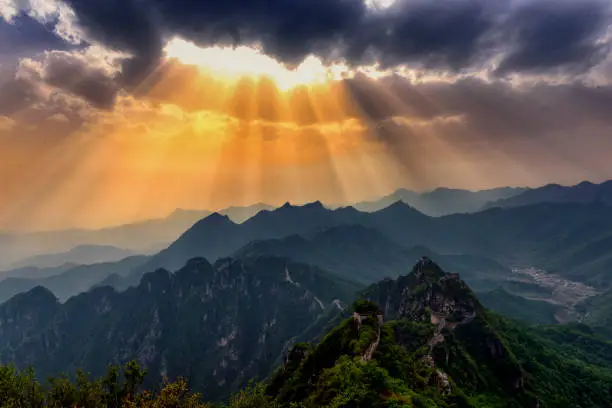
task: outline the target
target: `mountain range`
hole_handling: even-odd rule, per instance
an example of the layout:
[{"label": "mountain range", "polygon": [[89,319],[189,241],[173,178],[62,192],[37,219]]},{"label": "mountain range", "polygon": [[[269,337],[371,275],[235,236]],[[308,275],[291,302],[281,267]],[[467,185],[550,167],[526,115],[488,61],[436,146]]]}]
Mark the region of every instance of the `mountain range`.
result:
[{"label": "mountain range", "polygon": [[107,245],[81,245],[73,248],[68,251],[60,253],[39,255],[24,259],[12,265],[12,269],[32,267],[41,268],[52,268],[59,267],[65,264],[82,265],[89,265],[98,263],[118,261],[137,254],[131,251]]},{"label": "mountain range", "polygon": [[585,181],[575,185],[565,186],[557,184],[551,184],[534,188],[512,187],[504,187],[475,191],[459,189],[441,188],[425,192],[417,192],[406,189],[399,189],[393,193],[376,200],[355,203],[352,207],[365,212],[372,212],[380,210],[398,201],[404,202],[424,214],[436,217],[441,216],[462,213],[471,213],[497,207],[505,208],[547,203],[582,203],[601,202],[612,206],[612,180],[597,184]]},{"label": "mountain range", "polygon": [[[386,279],[364,288],[317,268],[275,257],[263,256],[247,260],[223,259],[212,265],[203,259],[193,259],[173,275],[163,269],[145,275],[138,286],[119,293],[105,286],[60,303],[49,291],[39,286],[0,305],[0,358],[23,367],[32,363],[40,377],[82,369],[101,376],[109,363],[123,364],[133,358],[149,371],[143,386],[154,391],[165,377],[170,382],[180,376],[188,378],[192,387],[210,400],[224,400],[255,377],[263,385],[242,391],[230,400],[230,407],[464,407],[607,407],[612,403],[612,344],[590,332],[585,325],[528,327],[488,311],[458,274],[450,274],[426,257],[418,261],[410,272],[395,279]],[[7,388],[20,383],[7,381]]]},{"label": "mountain range", "polygon": [[[143,274],[161,267],[172,271],[181,267],[189,258],[200,257],[214,260],[228,256],[246,256],[250,254],[268,254],[296,259],[326,269],[340,277],[367,284],[385,277],[397,277],[398,265],[414,262],[419,253],[436,257],[444,267],[461,272],[479,292],[494,289],[511,274],[511,266],[535,265],[573,281],[585,282],[603,291],[612,284],[611,261],[609,249],[612,227],[612,207],[598,202],[583,204],[542,204],[505,209],[497,208],[471,214],[459,214],[441,217],[427,217],[401,201],[375,213],[362,213],[350,207],[330,210],[317,202],[302,206],[285,205],[272,211],[264,210],[241,224],[234,223],[228,217],[215,213],[199,221],[167,248],[150,257],[141,257],[126,271],[124,264],[104,263],[88,267],[27,269],[4,272],[5,277],[19,278],[0,282],[0,293],[5,294],[3,299],[38,285],[62,288],[56,295],[63,300],[75,294],[74,289],[85,290],[103,282],[119,289],[137,285]],[[81,274],[85,269],[96,273]],[[42,281],[52,276],[57,276],[52,280]]]},{"label": "mountain range", "polygon": [[[199,220],[211,214],[211,211],[177,209],[165,218],[149,220],[95,230],[75,229],[59,231],[30,232],[26,233],[0,233],[0,268],[7,269],[28,266],[51,266],[40,262],[41,258],[47,261],[52,260],[51,264],[57,264],[58,260],[63,258],[58,253],[68,252],[63,256],[64,262],[72,262],[70,259],[86,249],[90,251],[99,246],[104,247],[113,246],[132,254],[137,253],[142,254],[155,253],[164,248]],[[257,204],[246,207],[230,207],[219,211],[237,222],[241,222],[262,210],[274,208],[265,204]],[[92,256],[77,259],[75,263],[91,263]],[[110,257],[101,257],[98,261],[110,261]]]},{"label": "mountain range", "polygon": [[109,363],[124,363],[133,357],[148,368],[150,385],[159,384],[164,377],[189,376],[190,380],[209,396],[218,397],[246,383],[251,377],[264,376],[270,372],[288,341],[312,324],[327,310],[339,310],[341,303],[351,300],[359,285],[336,278],[317,268],[277,258],[260,257],[245,262],[228,259],[219,260],[213,265],[202,259],[193,259],[174,274],[162,269],[145,275],[138,286],[119,293],[108,287],[101,287],[71,298],[62,305],[48,289],[40,287],[14,297],[0,306],[0,361],[14,361],[20,366],[34,365],[41,376],[72,371],[79,367],[96,375],[102,375]]},{"label": "mountain range", "polygon": [[0,281],[0,302],[3,302],[18,294],[29,290],[37,286],[41,286],[51,291],[60,301],[64,302],[71,297],[87,291],[93,286],[99,283],[112,274],[119,276],[129,276],[135,268],[145,263],[148,258],[144,256],[131,256],[116,262],[99,263],[91,265],[66,265],[55,268],[35,269],[27,268],[30,277],[16,276],[21,269],[10,271],[6,277]]},{"label": "mountain range", "polygon": [[585,181],[573,186],[564,186],[556,184],[550,184],[539,188],[527,190],[519,194],[495,200],[491,200],[484,208],[501,207],[512,207],[523,206],[541,203],[588,203],[598,201],[612,206],[612,180],[597,184]]},{"label": "mountain range", "polygon": [[376,229],[357,224],[343,224],[307,236],[293,235],[284,238],[254,241],[235,252],[233,256],[240,258],[252,256],[265,255],[284,257],[317,266],[329,271],[338,276],[365,284],[369,284],[384,278],[396,278],[406,265],[415,264],[423,255],[437,259],[444,268],[461,273],[475,287],[487,287],[506,278],[511,274],[511,270],[495,261],[484,257],[460,254],[456,255],[442,255],[422,246],[417,246],[406,248],[398,244]]},{"label": "mountain range", "polygon": [[[113,246],[134,253],[144,254],[155,253],[166,247],[195,223],[212,213],[204,210],[182,210],[178,209],[164,219],[156,219],[97,230],[76,230],[18,233],[0,233],[0,268],[7,269],[30,266],[50,266],[62,261],[70,263],[71,251],[80,246]],[[612,181],[599,184],[584,182],[574,186],[550,185],[533,189],[506,187],[477,191],[443,188],[424,193],[418,193],[405,189],[401,189],[392,194],[374,202],[366,202],[354,204],[354,208],[366,212],[379,211],[401,200],[425,215],[438,216],[460,213],[471,213],[494,207],[513,207],[546,203],[588,203],[597,202],[610,204]],[[260,212],[270,212],[276,208],[266,204],[256,204],[245,207],[231,207],[218,211],[220,215],[225,215],[235,223],[243,223]],[[112,260],[113,256],[100,258],[90,257],[73,262],[81,264]],[[48,264],[37,263],[38,255],[48,260],[53,258],[46,255],[59,255],[67,253]]]},{"label": "mountain range", "polygon": [[508,187],[503,187],[487,190],[473,191],[460,189],[440,188],[427,192],[421,193],[405,189],[399,189],[393,193],[375,201],[370,201],[360,202],[353,205],[356,209],[366,212],[372,212],[380,210],[400,200],[423,213],[432,216],[440,216],[458,213],[467,213],[476,212],[482,210],[488,203],[517,196],[529,190],[528,188]]},{"label": "mountain range", "polygon": [[[439,254],[465,254],[492,259],[503,265],[536,265],[576,280],[604,287],[612,285],[612,269],[608,268],[609,252],[605,244],[612,235],[612,207],[599,202],[583,204],[542,204],[506,209],[496,208],[472,214],[458,214],[441,217],[428,217],[402,202],[398,202],[382,210],[371,213],[362,213],[350,207],[331,210],[316,202],[300,207],[287,204],[273,211],[263,211],[241,224],[234,223],[225,216],[214,214],[198,222],[166,249],[154,256],[140,270],[141,274],[155,267],[164,267],[172,270],[178,268],[187,259],[199,256],[211,259],[228,256],[255,241],[284,238],[293,235],[309,236],[341,225],[358,225],[375,230],[397,245],[406,248],[424,246]],[[569,254],[577,254],[567,266],[556,262]],[[588,273],[582,268],[589,265]]]}]

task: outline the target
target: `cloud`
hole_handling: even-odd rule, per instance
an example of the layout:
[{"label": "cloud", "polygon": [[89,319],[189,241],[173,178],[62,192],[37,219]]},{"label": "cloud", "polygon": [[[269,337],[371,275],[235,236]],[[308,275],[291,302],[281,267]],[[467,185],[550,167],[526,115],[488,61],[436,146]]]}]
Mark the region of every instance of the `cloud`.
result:
[{"label": "cloud", "polygon": [[63,90],[84,99],[99,108],[108,109],[113,107],[117,96],[118,88],[111,69],[81,53],[58,51],[54,51],[46,54],[42,64],[41,78],[46,84]]},{"label": "cloud", "polygon": [[29,24],[29,20],[35,20],[49,33],[61,39],[65,42],[71,44],[79,44],[84,40],[83,35],[76,23],[75,12],[61,0],[3,0],[0,4],[0,16],[4,21],[12,24],[19,28],[23,24]]},{"label": "cloud", "polygon": [[[0,115],[11,115],[28,107],[40,100],[43,96],[41,90],[36,84],[25,77],[16,77],[12,75],[7,75],[3,78],[0,78]],[[9,74],[13,72],[9,71]]]},{"label": "cloud", "polygon": [[[572,73],[585,71],[597,62],[607,48],[601,42],[605,27],[610,23],[609,2],[601,0],[562,1],[540,0],[441,0],[434,2],[426,0],[397,0],[390,7],[377,10],[367,7],[363,0],[312,0],[297,3],[293,0],[200,2],[185,0],[107,0],[103,2],[86,0],[39,0],[48,5],[45,11],[34,17],[42,21],[56,21],[54,30],[66,38],[84,39],[131,55],[122,66],[121,85],[130,88],[152,73],[160,62],[163,45],[168,38],[180,36],[204,47],[218,42],[260,45],[266,53],[288,64],[300,63],[307,55],[314,54],[328,60],[343,59],[354,65],[377,62],[390,67],[407,64],[413,67],[455,72],[471,72],[498,65],[497,72],[501,74],[569,69]],[[14,9],[23,1],[13,0]]]},{"label": "cloud", "polygon": [[572,72],[582,72],[601,61],[608,50],[608,46],[597,41],[610,23],[609,2],[597,0],[561,1],[542,0],[537,2],[529,2],[518,8],[510,17],[506,23],[509,36],[511,50],[500,64],[497,70],[499,74],[530,71],[543,72],[557,68],[564,68]]}]

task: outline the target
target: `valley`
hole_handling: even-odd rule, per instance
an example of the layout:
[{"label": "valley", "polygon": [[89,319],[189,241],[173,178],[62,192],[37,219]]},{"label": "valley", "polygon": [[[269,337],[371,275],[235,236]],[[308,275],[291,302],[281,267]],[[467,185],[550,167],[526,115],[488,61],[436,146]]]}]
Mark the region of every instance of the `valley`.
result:
[{"label": "valley", "polygon": [[551,274],[541,269],[534,267],[526,267],[522,268],[512,268],[512,272],[514,276],[508,278],[508,281],[522,283],[529,285],[534,284],[550,292],[550,296],[537,296],[536,294],[524,293],[524,297],[528,299],[545,301],[572,309],[578,304],[598,294],[598,291],[593,287],[583,283],[569,280],[555,274]]}]

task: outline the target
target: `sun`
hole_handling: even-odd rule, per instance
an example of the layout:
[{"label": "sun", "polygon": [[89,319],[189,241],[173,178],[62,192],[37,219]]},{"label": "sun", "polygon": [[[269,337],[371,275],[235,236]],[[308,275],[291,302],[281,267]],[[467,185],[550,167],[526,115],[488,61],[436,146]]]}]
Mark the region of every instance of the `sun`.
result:
[{"label": "sun", "polygon": [[288,90],[303,85],[321,84],[336,80],[340,80],[348,75],[350,70],[345,66],[338,64],[327,66],[318,58],[312,55],[307,57],[294,69],[289,69],[285,65],[256,48],[246,46],[230,47],[221,47],[217,46],[202,48],[193,43],[177,37],[169,41],[165,48],[165,54],[167,58],[176,60],[183,64],[193,65],[213,74],[217,77],[235,80],[245,77],[265,77],[272,78],[280,90]]}]

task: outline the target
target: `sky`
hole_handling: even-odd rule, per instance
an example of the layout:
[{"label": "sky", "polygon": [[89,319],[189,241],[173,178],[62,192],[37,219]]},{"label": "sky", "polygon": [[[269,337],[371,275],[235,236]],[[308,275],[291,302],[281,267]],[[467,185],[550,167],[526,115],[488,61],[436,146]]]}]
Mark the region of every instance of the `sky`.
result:
[{"label": "sky", "polygon": [[612,0],[237,0],[211,1],[167,0],[0,0],[0,230],[54,229],[75,227],[96,228],[166,215],[176,208],[212,209],[263,202],[271,203],[320,201],[337,204],[375,198],[401,187],[422,190],[443,186],[477,190],[501,186],[537,186],[553,182],[565,184],[612,179],[612,28]]}]

